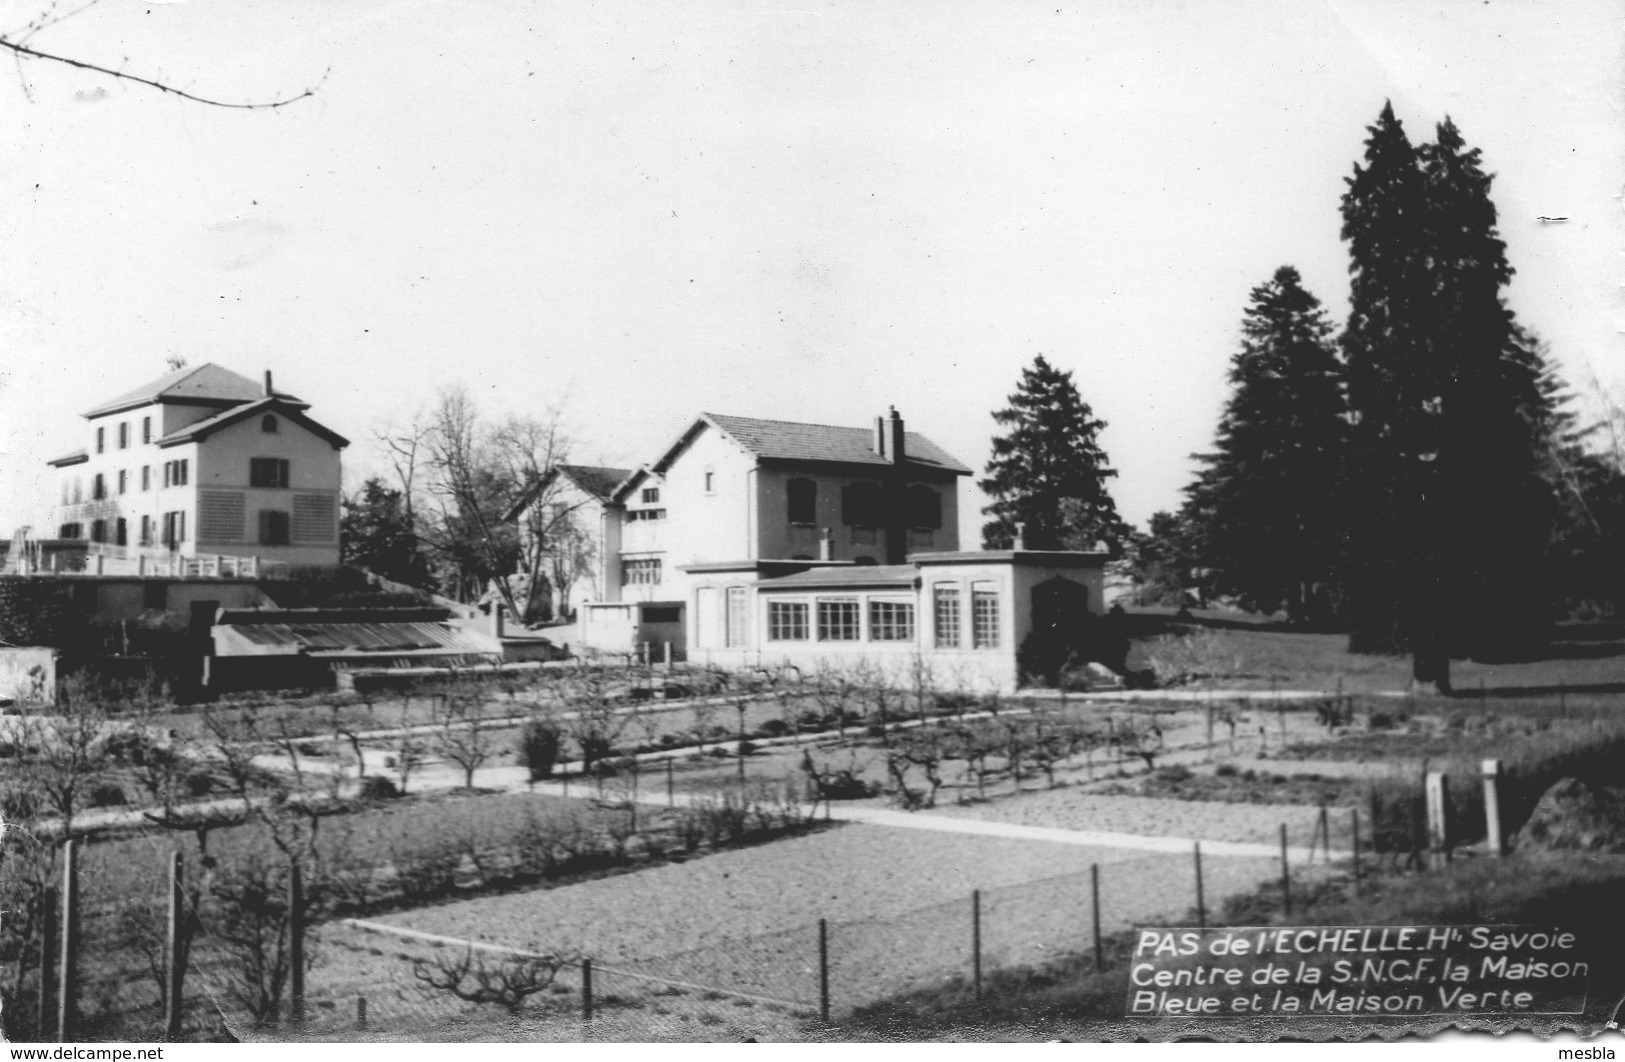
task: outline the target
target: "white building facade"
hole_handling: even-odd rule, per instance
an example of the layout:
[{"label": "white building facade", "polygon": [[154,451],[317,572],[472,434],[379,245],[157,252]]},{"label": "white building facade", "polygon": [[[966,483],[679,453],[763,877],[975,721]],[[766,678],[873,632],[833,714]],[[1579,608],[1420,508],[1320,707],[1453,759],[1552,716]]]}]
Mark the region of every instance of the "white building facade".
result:
[{"label": "white building facade", "polygon": [[262,385],[218,366],[207,364],[179,371],[86,412],[87,446],[50,462],[58,471],[58,501],[54,521],[58,538],[87,540],[95,554],[117,557],[221,555],[297,564],[330,565],[338,564],[341,454],[348,441],[307,416],[308,404],[273,390],[268,372]]},{"label": "white building facade", "polygon": [[1018,683],[1016,652],[1037,624],[1072,623],[1101,612],[1104,554],[1036,551],[962,552],[958,549],[958,480],[971,472],[924,436],[908,432],[894,409],[868,430],[702,414],[660,458],[627,476],[605,510],[604,597],[582,606],[581,640],[589,648],[730,666],[861,667],[899,673],[929,670],[935,681],[983,690],[1012,689]]}]

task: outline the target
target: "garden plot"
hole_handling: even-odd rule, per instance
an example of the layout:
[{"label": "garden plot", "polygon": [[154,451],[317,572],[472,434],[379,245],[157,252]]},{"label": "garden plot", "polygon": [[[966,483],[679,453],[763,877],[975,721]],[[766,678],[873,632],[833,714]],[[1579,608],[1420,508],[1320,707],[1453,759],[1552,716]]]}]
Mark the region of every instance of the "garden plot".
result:
[{"label": "garden plot", "polygon": [[[829,832],[647,869],[636,875],[591,881],[540,892],[494,896],[382,916],[374,921],[417,931],[532,951],[573,950],[609,967],[802,1003],[817,1003],[817,922],[830,921],[831,969],[841,972],[836,1002],[853,1005],[945,977],[968,975],[972,890],[983,890],[986,963],[1032,962],[1089,946],[1089,870],[1101,866],[1103,918],[1107,931],[1146,920],[1183,918],[1194,905],[1193,867],[1188,857],[997,838],[848,825]],[[1250,888],[1278,873],[1278,864],[1268,858],[1212,859],[1206,873],[1210,906],[1223,893]]]}]

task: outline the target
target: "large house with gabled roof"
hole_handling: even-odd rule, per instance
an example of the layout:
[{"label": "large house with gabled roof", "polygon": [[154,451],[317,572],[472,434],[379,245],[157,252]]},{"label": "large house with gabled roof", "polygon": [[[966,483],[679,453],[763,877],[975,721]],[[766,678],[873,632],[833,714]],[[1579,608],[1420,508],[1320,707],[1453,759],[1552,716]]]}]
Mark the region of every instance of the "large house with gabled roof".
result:
[{"label": "large house with gabled roof", "polygon": [[211,362],[176,371],[86,411],[86,445],[49,462],[58,472],[58,500],[54,521],[59,538],[86,540],[93,555],[123,560],[208,555],[302,564],[338,564],[341,452],[349,441],[309,416],[309,404],[273,388],[269,371],[261,384]]},{"label": "large house with gabled roof", "polygon": [[580,608],[580,639],[587,648],[736,666],[793,665],[804,670],[834,664],[917,671],[922,661],[943,679],[981,688],[1013,689],[1017,682],[1016,654],[1023,639],[1040,626],[1073,624],[1100,610],[1104,553],[1037,551],[960,551],[958,483],[972,471],[922,434],[908,431],[893,408],[869,430],[702,413],[652,462],[627,474],[605,504],[599,599]]}]

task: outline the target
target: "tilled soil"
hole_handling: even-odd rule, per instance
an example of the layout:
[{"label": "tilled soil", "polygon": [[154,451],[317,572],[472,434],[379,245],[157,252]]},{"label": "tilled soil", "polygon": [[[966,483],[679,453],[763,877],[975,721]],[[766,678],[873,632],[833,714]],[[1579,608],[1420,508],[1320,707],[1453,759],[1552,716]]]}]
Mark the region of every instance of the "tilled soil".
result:
[{"label": "tilled soil", "polygon": [[[1149,921],[1185,921],[1195,903],[1193,863],[1189,857],[849,824],[821,834],[545,891],[484,898],[387,916],[378,921],[432,933],[532,950],[578,949],[610,974],[635,973],[810,1005],[818,1000],[818,920],[827,919],[832,999],[838,1008],[947,979],[970,976],[973,903],[979,903],[984,968],[1038,961],[1091,947],[1091,865],[1098,865],[1103,933]],[[1279,873],[1278,863],[1268,858],[1209,858],[1203,866],[1208,908],[1224,895],[1251,888]]]}]

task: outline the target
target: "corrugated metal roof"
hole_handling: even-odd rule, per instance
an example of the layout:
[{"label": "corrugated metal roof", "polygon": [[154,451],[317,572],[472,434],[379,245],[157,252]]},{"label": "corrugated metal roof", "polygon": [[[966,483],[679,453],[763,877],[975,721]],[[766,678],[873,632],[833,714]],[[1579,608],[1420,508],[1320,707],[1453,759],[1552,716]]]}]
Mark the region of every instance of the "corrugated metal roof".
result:
[{"label": "corrugated metal roof", "polygon": [[[789,422],[706,413],[701,415],[761,459],[824,461],[854,464],[889,465],[892,461],[874,451],[872,429]],[[924,435],[905,431],[905,464],[925,465],[969,475],[971,471]]]},{"label": "corrugated metal roof", "polygon": [[815,569],[777,578],[758,580],[757,586],[763,591],[786,589],[828,588],[878,586],[915,586],[919,578],[919,570],[911,564],[895,565],[862,565],[840,568]]},{"label": "corrugated metal roof", "polygon": [[395,653],[430,650],[454,653],[500,653],[500,645],[487,635],[467,628],[432,622],[398,622],[394,623],[279,623],[232,625],[217,629],[261,650],[282,648],[289,654],[308,652],[334,652]]}]

